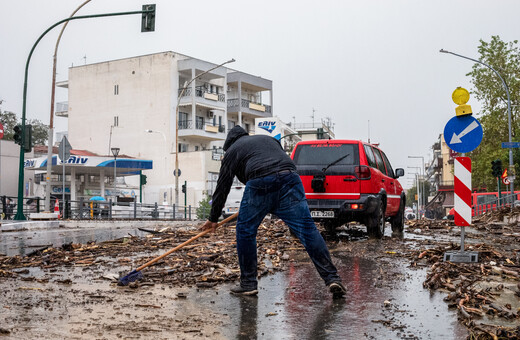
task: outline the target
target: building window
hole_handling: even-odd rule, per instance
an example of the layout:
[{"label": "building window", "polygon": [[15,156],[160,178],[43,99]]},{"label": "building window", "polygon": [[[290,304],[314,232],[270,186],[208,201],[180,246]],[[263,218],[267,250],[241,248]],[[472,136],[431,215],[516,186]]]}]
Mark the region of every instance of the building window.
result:
[{"label": "building window", "polygon": [[189,128],[188,119],[188,114],[183,112],[179,112],[179,119],[178,126],[179,124],[179,129],[187,129]]},{"label": "building window", "polygon": [[196,116],[196,129],[203,129],[204,127],[204,117],[198,116]]},{"label": "building window", "polygon": [[188,144],[183,143],[179,143],[178,147],[178,151],[179,153],[183,152],[187,152],[188,150]]},{"label": "building window", "polygon": [[114,95],[118,95],[119,93],[119,85],[114,85]]}]

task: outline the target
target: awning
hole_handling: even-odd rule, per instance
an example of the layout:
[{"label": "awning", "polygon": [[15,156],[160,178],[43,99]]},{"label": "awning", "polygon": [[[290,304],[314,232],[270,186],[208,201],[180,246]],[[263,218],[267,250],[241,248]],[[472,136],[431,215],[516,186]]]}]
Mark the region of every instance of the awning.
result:
[{"label": "awning", "polygon": [[[99,173],[100,168],[108,168],[113,169],[115,166],[118,176],[127,175],[133,175],[137,174],[142,170],[148,170],[153,169],[153,161],[149,160],[125,158],[117,158],[116,162],[114,158],[108,157],[71,155],[65,163],[66,172],[70,173],[70,169],[75,168],[78,173]],[[24,167],[25,170],[45,170],[47,166],[47,156],[25,160]],[[62,171],[63,163],[56,154],[52,158],[52,171],[57,172]]]}]

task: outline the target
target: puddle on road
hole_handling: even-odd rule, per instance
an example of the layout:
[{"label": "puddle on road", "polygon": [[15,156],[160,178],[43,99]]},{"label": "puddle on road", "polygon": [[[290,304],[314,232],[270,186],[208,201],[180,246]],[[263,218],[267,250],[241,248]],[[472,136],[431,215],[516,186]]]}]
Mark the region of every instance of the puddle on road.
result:
[{"label": "puddle on road", "polygon": [[[422,288],[422,281],[426,274],[424,270],[409,270],[404,274],[405,268],[392,269],[394,281],[380,283],[381,267],[375,261],[354,257],[334,257],[348,292],[345,300],[333,300],[310,262],[300,266],[293,265],[288,271],[259,279],[259,297],[240,297],[230,296],[228,292],[230,285],[225,285],[216,290],[202,290],[197,293],[192,293],[189,298],[181,303],[194,307],[210,303],[213,312],[222,312],[229,317],[231,325],[220,330],[226,338],[247,339],[342,339],[350,338],[397,339],[456,339],[465,338],[467,332],[465,328],[457,323],[456,311],[449,311],[440,294],[433,294]],[[385,307],[384,300],[390,301],[390,305]]]}]

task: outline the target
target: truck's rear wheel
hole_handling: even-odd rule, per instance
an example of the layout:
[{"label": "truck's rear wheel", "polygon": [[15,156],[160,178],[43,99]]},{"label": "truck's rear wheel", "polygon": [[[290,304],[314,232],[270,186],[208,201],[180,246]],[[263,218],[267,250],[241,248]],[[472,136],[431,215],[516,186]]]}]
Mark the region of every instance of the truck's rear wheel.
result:
[{"label": "truck's rear wheel", "polygon": [[367,216],[366,221],[367,232],[369,237],[382,239],[381,238],[384,236],[385,220],[384,203],[382,200],[373,214]]},{"label": "truck's rear wheel", "polygon": [[392,231],[396,233],[402,233],[404,229],[404,215],[405,205],[403,197],[401,197],[401,201],[398,213],[390,219],[391,224],[392,228]]}]

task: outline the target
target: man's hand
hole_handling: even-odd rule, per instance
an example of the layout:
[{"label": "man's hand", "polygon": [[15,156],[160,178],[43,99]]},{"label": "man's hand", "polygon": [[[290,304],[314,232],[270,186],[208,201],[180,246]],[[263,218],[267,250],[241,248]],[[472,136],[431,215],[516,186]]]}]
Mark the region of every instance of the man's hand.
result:
[{"label": "man's hand", "polygon": [[199,228],[203,231],[210,229],[212,231],[210,232],[215,232],[216,228],[217,228],[218,224],[217,222],[212,222],[208,220]]}]

